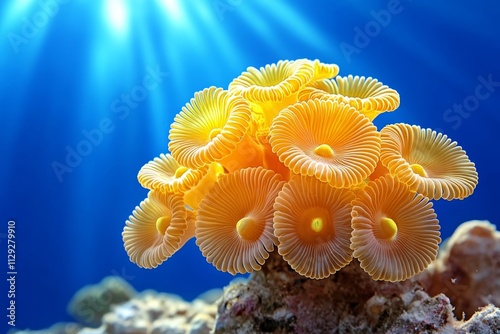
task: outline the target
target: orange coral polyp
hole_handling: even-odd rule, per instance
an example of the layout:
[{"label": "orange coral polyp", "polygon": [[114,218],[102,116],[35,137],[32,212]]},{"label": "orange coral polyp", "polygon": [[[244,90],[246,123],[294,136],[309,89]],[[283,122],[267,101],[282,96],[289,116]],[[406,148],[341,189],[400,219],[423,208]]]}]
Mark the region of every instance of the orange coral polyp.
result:
[{"label": "orange coral polyp", "polygon": [[184,244],[185,240],[183,237],[188,228],[187,214],[183,203],[181,194],[167,193],[162,193],[154,191],[150,191],[147,198],[137,207],[127,221],[122,234],[125,248],[131,261],[144,268],[154,268],[166,260],[171,256]]},{"label": "orange coral polyp", "polygon": [[478,175],[474,163],[471,162],[463,149],[445,135],[429,129],[424,129],[418,126],[401,123],[388,125],[381,130],[382,149],[380,159],[392,175],[396,176],[414,191],[436,200],[442,198],[447,200],[462,199],[472,194],[478,182]]},{"label": "orange coral polyp", "polygon": [[241,97],[233,95],[221,88],[211,87],[195,93],[194,97],[183,107],[181,112],[176,116],[170,130],[169,137],[170,141],[168,145],[173,157],[182,165],[196,169],[211,163],[219,161],[231,155],[248,130],[251,118],[250,106],[246,100]]},{"label": "orange coral polyp", "polygon": [[196,243],[207,260],[220,270],[233,274],[251,272],[255,270],[259,270],[274,248],[275,242],[272,225],[273,205],[276,196],[284,183],[279,175],[261,167],[255,168],[245,168],[222,176],[219,180],[208,192],[200,204],[196,224]]},{"label": "orange coral polyp", "polygon": [[321,279],[329,276],[349,263],[352,258],[352,252],[349,245],[349,239],[351,235],[351,206],[350,202],[354,199],[354,195],[350,190],[333,188],[311,176],[295,176],[283,186],[274,204],[274,232],[278,240],[278,251],[294,270],[306,277],[317,279]]},{"label": "orange coral polyp", "polygon": [[362,192],[357,193],[357,197],[352,203],[352,227],[351,248],[353,252],[353,256],[359,260],[362,268],[376,280],[385,280],[393,282],[405,280],[424,270],[436,257],[440,240],[440,229],[436,215],[429,199],[420,194],[416,194],[405,184],[390,175],[386,175],[368,183]]},{"label": "orange coral polyp", "polygon": [[379,158],[380,150],[380,135],[373,124],[351,106],[341,103],[330,101],[315,100],[297,103],[281,111],[274,121],[271,128],[269,141],[273,150],[278,156],[280,161],[294,173],[303,175],[314,176],[323,182],[328,182],[334,187],[351,187],[360,183],[373,172]]},{"label": "orange coral polyp", "polygon": [[303,100],[318,98],[330,99],[349,104],[354,107],[371,120],[375,119],[379,114],[388,111],[393,111],[399,107],[400,101],[400,97],[396,90],[390,88],[372,77],[356,76],[350,75],[346,77],[338,76],[330,80],[321,80],[315,81],[310,84],[310,88],[300,94],[300,98]]},{"label": "orange coral polyp", "polygon": [[203,167],[198,169],[190,169],[184,166],[182,166],[169,154],[160,154],[160,156],[155,158],[142,167],[138,174],[138,179],[141,185],[146,188],[162,192],[182,192],[186,191],[195,185],[207,172],[207,168]]},{"label": "orange coral polyp", "polygon": [[385,175],[389,173],[388,169],[384,166],[380,160],[377,163],[375,170],[373,172],[366,181],[367,182],[369,181],[373,181],[380,177]]}]

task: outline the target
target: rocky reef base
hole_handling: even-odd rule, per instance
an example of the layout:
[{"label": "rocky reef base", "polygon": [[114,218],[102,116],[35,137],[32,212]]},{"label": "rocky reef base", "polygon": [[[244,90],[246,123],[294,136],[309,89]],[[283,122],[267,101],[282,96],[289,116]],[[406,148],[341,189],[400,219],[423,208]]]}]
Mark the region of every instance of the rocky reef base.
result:
[{"label": "rocky reef base", "polygon": [[[484,221],[473,221],[462,224],[455,233],[444,245],[436,262],[421,274],[409,280],[399,283],[375,281],[359,267],[359,263],[355,261],[327,279],[315,280],[304,278],[291,269],[276,252],[271,254],[262,270],[251,275],[248,281],[232,284],[218,294],[212,292],[189,303],[175,296],[150,292],[135,294],[125,282],[105,281],[98,287],[87,289],[87,293],[79,292],[73,300],[70,308],[80,324],[59,324],[45,331],[24,331],[16,333],[61,334],[105,334],[116,333],[145,334],[264,333],[487,333],[500,334],[500,270],[500,232],[496,231],[494,225]],[[85,298],[93,293],[117,294],[114,298],[106,299],[120,301],[107,306],[108,311],[90,319],[78,318],[78,314],[87,314],[94,306]]]}]

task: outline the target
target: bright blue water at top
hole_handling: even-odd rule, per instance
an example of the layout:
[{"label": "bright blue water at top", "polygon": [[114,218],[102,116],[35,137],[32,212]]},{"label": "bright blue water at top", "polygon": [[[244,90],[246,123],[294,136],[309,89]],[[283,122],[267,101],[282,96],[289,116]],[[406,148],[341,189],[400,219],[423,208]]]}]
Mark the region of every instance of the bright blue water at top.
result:
[{"label": "bright blue water at top", "polygon": [[[461,144],[478,167],[480,182],[473,196],[463,201],[437,201],[435,207],[446,238],[460,222],[472,219],[486,219],[498,224],[500,215],[494,202],[498,167],[500,163],[498,143],[500,86],[498,1],[483,2],[375,1],[369,4],[359,1],[291,1],[209,0],[188,4],[173,0],[145,4],[132,1],[109,0],[92,4],[77,0],[61,1],[57,7],[46,7],[52,0],[3,2],[0,11],[1,50],[0,54],[1,186],[0,217],[1,264],[0,309],[7,308],[6,265],[6,232],[8,220],[16,221],[17,262],[16,303],[18,328],[43,328],[55,322],[72,320],[65,312],[66,304],[77,289],[112,274],[122,275],[140,291],[149,288],[179,294],[190,300],[209,288],[225,286],[233,277],[219,272],[206,262],[192,241],[156,270],[144,270],[129,262],[121,241],[121,232],[128,215],[147,193],[136,181],[137,172],[143,164],[166,150],[169,125],[174,116],[195,92],[211,85],[225,87],[248,66],[261,66],[283,59],[310,58],[340,64],[341,74],[373,76],[399,91],[402,105],[397,112],[380,116],[376,123],[380,127],[388,123],[403,122],[439,129]],[[58,178],[52,166],[55,161],[65,165],[67,151],[79,149],[89,153]],[[100,128],[108,131],[93,146],[82,147],[86,132]],[[496,83],[487,90],[480,88],[481,100],[473,98],[482,79],[490,79]],[[471,111],[461,115],[447,109],[465,102]],[[145,82],[150,90],[139,89],[147,75],[155,71],[157,80]],[[141,101],[122,102],[122,97],[132,93]],[[6,316],[1,311],[1,325],[5,326]],[[392,14],[382,17],[381,10]]]}]

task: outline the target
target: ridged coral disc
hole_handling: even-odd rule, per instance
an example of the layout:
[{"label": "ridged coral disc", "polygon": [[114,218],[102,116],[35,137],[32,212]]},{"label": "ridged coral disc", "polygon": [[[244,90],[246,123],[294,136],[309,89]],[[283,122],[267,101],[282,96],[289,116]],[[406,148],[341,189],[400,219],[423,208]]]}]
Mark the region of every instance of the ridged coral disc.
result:
[{"label": "ridged coral disc", "polygon": [[305,59],[300,59],[293,61],[281,60],[276,64],[267,65],[258,69],[254,67],[248,67],[246,71],[232,81],[229,86],[229,91],[237,95],[241,95],[252,102],[281,101],[287,97],[295,93],[313,79],[316,71],[321,74],[331,71],[324,66]]},{"label": "ridged coral disc", "polygon": [[362,268],[376,280],[399,281],[405,280],[424,270],[436,257],[440,240],[440,229],[436,215],[428,198],[420,194],[413,193],[408,186],[389,175],[385,175],[370,183],[361,191],[357,193],[357,197],[353,202],[351,247],[354,251],[353,256],[359,260]]},{"label": "ridged coral disc", "polygon": [[306,277],[317,279],[325,278],[334,273],[349,263],[352,259],[352,252],[350,248],[351,226],[351,202],[354,198],[354,194],[349,189],[337,189],[312,177],[304,176],[295,176],[283,187],[275,201],[274,228],[275,235],[278,239],[278,251],[294,270]]},{"label": "ridged coral disc", "polygon": [[337,64],[323,63],[318,60],[314,60],[313,62],[315,69],[315,73],[313,79],[314,80],[320,80],[332,78],[338,75],[339,71],[339,67]]},{"label": "ridged coral disc", "polygon": [[152,190],[156,190],[164,192],[183,192],[195,186],[203,177],[207,173],[208,167],[206,166],[196,169],[187,169],[186,167],[182,166],[169,154],[160,154],[160,156],[149,162],[141,168],[138,174],[138,180],[143,187]]},{"label": "ridged coral disc", "polygon": [[249,104],[241,97],[235,96],[220,88],[211,87],[197,93],[175,118],[170,130],[168,147],[172,155],[181,165],[191,168],[198,168],[215,161],[219,161],[232,153],[247,131],[250,123],[251,115]]},{"label": "ridged coral disc", "polygon": [[196,224],[196,243],[207,260],[218,269],[232,274],[249,272],[260,269],[274,247],[275,239],[273,232],[273,203],[284,182],[279,174],[261,167],[243,169],[221,176],[217,182],[208,192],[200,204]]},{"label": "ridged coral disc", "polygon": [[430,129],[424,129],[419,126],[400,123],[387,126],[381,130],[382,147],[381,152],[381,161],[389,170],[391,174],[396,176],[402,181],[409,185],[412,190],[434,199],[443,198],[447,200],[462,199],[472,194],[478,182],[478,174],[474,164],[469,159],[465,151],[457,143],[446,136]]},{"label": "ridged coral disc", "polygon": [[356,76],[350,75],[346,77],[337,76],[333,79],[327,80],[319,80],[311,83],[309,86],[318,89],[314,90],[309,89],[307,94],[303,93],[301,99],[304,100],[307,98],[311,99],[324,97],[328,98],[349,104],[354,107],[366,116],[372,120],[379,114],[386,111],[392,111],[398,108],[400,103],[400,98],[397,91],[388,87],[372,77]]},{"label": "ridged coral disc", "polygon": [[[188,228],[187,215],[182,198],[182,194],[164,193],[150,191],[147,198],[137,206],[127,221],[122,234],[125,248],[129,256],[131,261],[144,268],[154,268],[166,260],[182,246],[182,237]],[[163,235],[157,228],[158,219],[162,220],[165,230]]]},{"label": "ridged coral disc", "polygon": [[[272,124],[269,141],[273,150],[278,156],[280,161],[294,173],[303,175],[314,176],[323,182],[328,182],[335,187],[350,187],[360,183],[373,172],[379,158],[380,150],[380,136],[375,127],[369,120],[349,105],[331,101],[322,101],[317,99],[305,102],[297,103],[281,111]],[[330,147],[333,153],[329,156],[327,147]]]}]

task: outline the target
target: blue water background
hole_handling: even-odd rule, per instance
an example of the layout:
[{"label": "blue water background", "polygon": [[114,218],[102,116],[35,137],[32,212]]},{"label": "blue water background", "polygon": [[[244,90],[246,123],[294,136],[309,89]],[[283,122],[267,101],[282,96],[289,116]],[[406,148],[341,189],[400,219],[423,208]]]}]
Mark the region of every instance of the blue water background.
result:
[{"label": "blue water background", "polygon": [[[6,233],[8,220],[16,221],[16,324],[18,328],[40,329],[58,321],[69,321],[65,306],[76,290],[112,274],[121,275],[138,290],[151,289],[179,294],[189,300],[208,289],[225,285],[234,277],[219,272],[205,260],[192,240],[158,269],[144,270],[130,262],[123,248],[121,233],[126,219],[148,192],[137,183],[136,175],[143,164],[167,150],[168,130],[174,116],[196,91],[212,85],[224,88],[248,66],[262,66],[283,59],[309,58],[339,64],[341,74],[372,76],[400,92],[402,106],[394,113],[381,115],[375,122],[379,128],[389,123],[404,122],[442,130],[464,148],[478,169],[480,181],[474,195],[462,201],[437,201],[435,206],[445,238],[462,222],[473,219],[484,219],[499,223],[498,183],[500,120],[500,6],[498,1],[338,1],[228,0],[180,1],[170,0],[146,2],[119,0],[95,1],[61,0],[56,12],[42,6],[53,1],[3,1],[0,8],[0,156],[0,310],[8,306]],[[108,130],[69,171],[58,177],[53,168],[54,161],[64,165],[68,150],[84,147],[85,133],[101,128]],[[161,72],[151,90],[139,89],[148,73]],[[121,101],[122,95],[147,92],[142,100],[128,106]],[[447,110],[466,101],[471,111],[461,115]],[[498,84],[487,89],[476,87],[489,78]],[[376,23],[381,10],[394,12],[381,23]],[[23,26],[36,19],[39,25],[33,32]],[[1,329],[6,323],[6,311],[0,311]],[[51,14],[44,22],[43,9]],[[370,34],[364,40],[359,31]],[[474,99],[478,89],[482,99]]]}]

